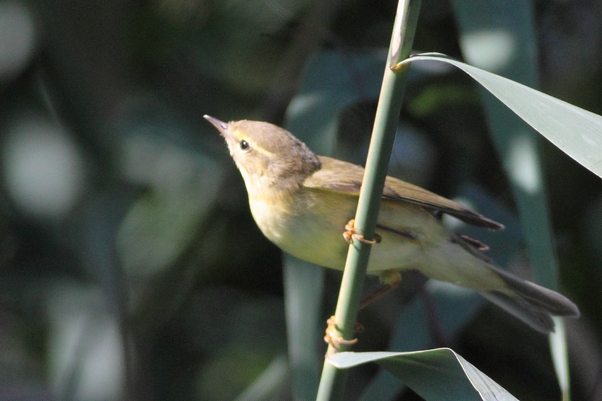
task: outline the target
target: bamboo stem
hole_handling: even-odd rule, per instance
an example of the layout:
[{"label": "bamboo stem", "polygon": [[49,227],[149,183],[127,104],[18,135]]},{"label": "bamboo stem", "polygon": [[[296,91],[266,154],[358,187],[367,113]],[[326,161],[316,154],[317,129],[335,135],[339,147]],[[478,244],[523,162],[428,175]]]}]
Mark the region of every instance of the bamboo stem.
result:
[{"label": "bamboo stem", "polygon": [[[355,231],[368,239],[373,239],[385,180],[401,108],[408,67],[403,67],[394,71],[393,67],[410,54],[417,23],[420,4],[420,0],[400,0],[396,14],[387,63],[384,73],[371,141],[366,163],[366,169],[359,197],[358,207],[355,218]],[[334,318],[337,334],[344,339],[349,340],[353,339],[353,330],[360,304],[363,285],[371,248],[370,244],[353,239],[349,249]],[[326,357],[323,369],[317,399],[317,401],[342,400],[346,379],[346,371],[338,369],[331,365]],[[326,355],[349,349],[349,345],[342,344],[338,351],[330,345]]]}]

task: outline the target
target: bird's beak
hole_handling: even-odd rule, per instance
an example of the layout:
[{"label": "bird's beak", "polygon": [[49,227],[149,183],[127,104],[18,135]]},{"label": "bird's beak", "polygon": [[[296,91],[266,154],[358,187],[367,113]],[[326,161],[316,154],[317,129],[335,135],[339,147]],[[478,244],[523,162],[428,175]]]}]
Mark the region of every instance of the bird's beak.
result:
[{"label": "bird's beak", "polygon": [[203,117],[216,127],[223,137],[227,138],[231,138],[231,136],[227,128],[228,128],[228,124],[218,119],[208,115],[204,115]]}]

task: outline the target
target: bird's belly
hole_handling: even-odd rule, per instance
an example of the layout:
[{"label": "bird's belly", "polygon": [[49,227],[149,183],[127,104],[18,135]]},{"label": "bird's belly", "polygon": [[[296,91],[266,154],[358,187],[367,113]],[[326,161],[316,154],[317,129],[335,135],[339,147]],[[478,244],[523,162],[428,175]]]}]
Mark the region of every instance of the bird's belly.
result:
[{"label": "bird's belly", "polygon": [[298,258],[326,267],[343,270],[348,246],[342,235],[345,224],[353,217],[354,209],[343,204],[326,214],[322,213],[323,204],[310,201],[313,199],[305,199],[303,203],[294,207],[255,200],[251,203],[251,211],[256,222],[264,235],[284,251]]},{"label": "bird's belly", "polygon": [[[254,218],[264,235],[286,252],[298,258],[326,267],[343,270],[349,245],[343,237],[345,226],[355,215],[357,197],[332,194],[328,196],[328,203],[319,201],[310,196],[306,197],[299,207],[293,208],[286,205],[278,205],[255,200],[250,204]],[[376,229],[383,240],[372,247],[367,273],[377,274],[383,271],[393,269],[411,269],[423,259],[424,243],[423,226],[432,224],[433,217],[422,208],[408,204],[401,207],[383,202],[379,218],[379,225],[392,226],[399,231]]]}]

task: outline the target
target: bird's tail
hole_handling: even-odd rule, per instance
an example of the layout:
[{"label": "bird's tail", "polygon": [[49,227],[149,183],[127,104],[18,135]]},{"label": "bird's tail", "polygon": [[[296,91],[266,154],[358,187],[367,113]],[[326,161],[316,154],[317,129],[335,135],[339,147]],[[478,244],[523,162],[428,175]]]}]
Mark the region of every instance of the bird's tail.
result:
[{"label": "bird's tail", "polygon": [[576,305],[567,298],[558,293],[528,281],[515,277],[501,269],[494,267],[499,276],[503,279],[507,286],[514,294],[512,295],[498,291],[482,291],[481,294],[486,298],[526,323],[530,326],[539,331],[546,334],[554,331],[554,322],[550,316],[578,317],[580,314]]}]

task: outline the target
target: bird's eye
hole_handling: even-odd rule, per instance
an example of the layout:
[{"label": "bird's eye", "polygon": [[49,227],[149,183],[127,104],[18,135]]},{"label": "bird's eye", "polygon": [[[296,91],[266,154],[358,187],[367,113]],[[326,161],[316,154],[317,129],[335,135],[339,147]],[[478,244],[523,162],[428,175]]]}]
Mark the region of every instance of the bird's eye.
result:
[{"label": "bird's eye", "polygon": [[240,143],[240,149],[244,151],[249,150],[250,148],[250,146],[248,142],[244,140],[241,140]]}]

